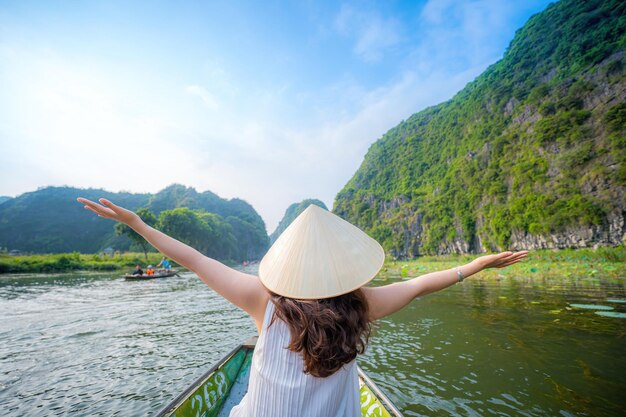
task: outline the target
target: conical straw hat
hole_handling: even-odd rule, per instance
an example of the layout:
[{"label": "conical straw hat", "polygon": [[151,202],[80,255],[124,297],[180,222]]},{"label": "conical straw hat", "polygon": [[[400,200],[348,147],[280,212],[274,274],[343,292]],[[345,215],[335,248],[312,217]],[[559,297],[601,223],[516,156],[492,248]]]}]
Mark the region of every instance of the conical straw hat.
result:
[{"label": "conical straw hat", "polygon": [[286,297],[298,299],[319,299],[333,297],[350,292],[364,285],[374,278],[384,263],[384,251],[378,242],[353,225],[328,211],[312,204],[299,215],[275,242],[261,261],[259,268],[259,277],[266,288],[275,293]]}]

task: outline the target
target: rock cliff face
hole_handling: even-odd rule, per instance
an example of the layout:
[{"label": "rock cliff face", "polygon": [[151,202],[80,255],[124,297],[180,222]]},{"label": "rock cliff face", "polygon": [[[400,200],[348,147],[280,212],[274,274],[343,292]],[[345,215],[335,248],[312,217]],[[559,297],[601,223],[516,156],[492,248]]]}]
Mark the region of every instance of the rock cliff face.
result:
[{"label": "rock cliff face", "polygon": [[[626,229],[625,225],[626,213],[618,210],[607,215],[606,221],[599,225],[583,226],[569,226],[559,231],[547,234],[533,234],[526,231],[512,229],[509,243],[506,248],[512,250],[537,249],[593,248],[601,246],[617,246],[624,243],[626,236]],[[479,235],[474,235],[475,240],[468,242],[461,238],[455,238],[448,242],[442,242],[437,253],[441,254],[458,253],[477,253],[505,249],[496,245],[485,246],[482,242]],[[406,256],[410,255],[399,253],[395,255]]]},{"label": "rock cliff face", "polygon": [[626,6],[622,1],[562,0],[532,18],[519,30],[502,60],[492,66],[449,101],[415,114],[392,129],[371,146],[360,168],[336,197],[334,212],[358,225],[380,241],[390,254],[397,257],[412,257],[422,254],[464,253],[506,249],[573,248],[623,245],[626,238],[626,18]]},{"label": "rock cliff face", "polygon": [[[423,251],[423,229],[428,226],[423,224],[423,214],[419,212],[411,212],[407,210],[398,210],[390,209],[394,204],[392,199],[389,205],[383,206],[379,212],[380,219],[386,219],[401,216],[402,220],[391,227],[391,232],[398,243],[395,247],[386,248],[393,257],[400,258],[411,258],[426,254],[448,254],[477,253],[502,250],[563,249],[568,248],[596,248],[600,246],[614,246],[623,245],[626,241],[626,211],[619,209],[609,213],[601,224],[586,226],[567,226],[561,230],[546,234],[534,234],[524,230],[512,229],[508,244],[504,246],[486,242],[479,233],[473,235],[469,241],[462,237],[463,230],[457,218],[455,221],[455,237],[441,240],[435,251]],[[478,230],[483,230],[484,219],[478,218],[476,224]],[[359,226],[367,230],[363,225]]]}]

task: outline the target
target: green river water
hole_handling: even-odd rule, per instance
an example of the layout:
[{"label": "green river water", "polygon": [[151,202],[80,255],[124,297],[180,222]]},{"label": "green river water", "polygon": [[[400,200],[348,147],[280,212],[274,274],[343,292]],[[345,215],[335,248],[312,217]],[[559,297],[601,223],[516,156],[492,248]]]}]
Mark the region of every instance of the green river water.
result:
[{"label": "green river water", "polygon": [[[602,305],[611,313],[626,313],[626,283],[599,277],[577,279],[534,276],[491,280],[473,279],[415,301],[399,313],[377,323],[366,354],[359,359],[360,365],[407,416],[626,416],[626,319],[598,314]],[[3,416],[55,416],[62,415],[141,416],[154,414],[234,346],[257,332],[251,320],[187,272],[182,277],[130,283],[103,273],[76,273],[59,275],[0,275],[0,408]],[[374,285],[389,283],[401,278],[385,275],[375,280]]]}]

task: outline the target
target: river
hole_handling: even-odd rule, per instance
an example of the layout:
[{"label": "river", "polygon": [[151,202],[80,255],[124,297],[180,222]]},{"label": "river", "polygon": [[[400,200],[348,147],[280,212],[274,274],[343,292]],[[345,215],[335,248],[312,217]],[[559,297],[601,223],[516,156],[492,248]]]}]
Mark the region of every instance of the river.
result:
[{"label": "river", "polygon": [[[597,277],[571,280],[532,276],[494,280],[470,279],[447,290],[415,300],[406,309],[375,324],[369,347],[358,363],[407,416],[626,416],[626,339],[626,319],[599,315],[594,309],[580,308],[579,304],[605,305],[615,312],[626,312],[626,283]],[[184,273],[181,277],[130,283],[103,273],[75,273],[54,275],[0,275],[0,408],[5,416],[38,415],[142,416],[154,414],[239,342],[256,333],[253,323],[245,314],[219,297],[191,273]],[[389,283],[401,278],[381,275],[373,285]]]}]

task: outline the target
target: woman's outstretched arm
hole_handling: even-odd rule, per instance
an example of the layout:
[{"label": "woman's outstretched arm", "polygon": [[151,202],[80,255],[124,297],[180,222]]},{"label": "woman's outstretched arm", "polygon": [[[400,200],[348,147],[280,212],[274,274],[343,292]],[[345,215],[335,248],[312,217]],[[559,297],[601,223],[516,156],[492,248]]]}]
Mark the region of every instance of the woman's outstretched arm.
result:
[{"label": "woman's outstretched arm", "polygon": [[370,320],[373,321],[391,314],[403,308],[415,298],[421,296],[444,289],[458,282],[458,276],[457,269],[461,272],[462,276],[466,278],[488,268],[501,268],[519,262],[527,256],[528,250],[519,252],[503,252],[498,254],[482,256],[465,265],[452,269],[430,273],[405,281],[378,287],[363,287],[362,289],[367,299],[370,312]]},{"label": "woman's outstretched arm", "polygon": [[100,199],[99,204],[83,198],[76,199],[90,210],[102,217],[126,224],[142,236],[153,246],[166,256],[183,266],[195,272],[202,281],[229,301],[250,314],[257,323],[262,323],[266,304],[269,298],[268,292],[257,277],[238,271],[202,254],[193,248],[145,224],[138,215],[128,210],[116,205],[105,199]]}]

